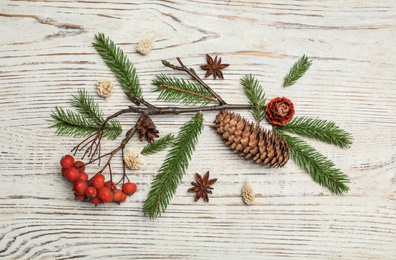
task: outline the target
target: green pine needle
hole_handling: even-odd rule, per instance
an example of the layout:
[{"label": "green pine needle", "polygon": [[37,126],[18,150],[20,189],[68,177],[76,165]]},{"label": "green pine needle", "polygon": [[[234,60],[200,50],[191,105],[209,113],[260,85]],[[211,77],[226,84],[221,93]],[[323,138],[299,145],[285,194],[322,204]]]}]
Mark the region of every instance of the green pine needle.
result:
[{"label": "green pine needle", "polygon": [[[195,84],[190,81],[173,77],[169,77],[162,74],[161,75],[157,75],[155,79],[153,79],[152,84],[158,87],[153,90],[161,93],[158,98],[170,102],[175,102],[180,103],[186,105],[194,105],[199,104],[202,106],[206,105],[210,102],[216,100],[211,93],[200,84]],[[162,85],[170,86],[171,88],[163,86]]]},{"label": "green pine needle", "polygon": [[351,134],[342,129],[333,122],[319,119],[314,119],[306,117],[297,117],[292,119],[289,123],[284,126],[279,127],[280,130],[289,132],[297,134],[303,136],[315,139],[338,146],[344,148],[348,148],[352,142],[352,138]]},{"label": "green pine needle", "polygon": [[300,138],[288,135],[281,131],[275,129],[275,133],[284,139],[285,139],[290,148],[290,153],[291,157],[296,163],[300,167],[307,172],[311,176],[314,181],[323,186],[328,188],[332,192],[338,195],[342,194],[348,191],[349,187],[345,184],[349,182],[348,176],[341,172],[339,169],[335,168],[335,164]]},{"label": "green pine needle", "polygon": [[262,87],[258,81],[250,74],[251,75],[246,75],[240,80],[241,84],[244,88],[246,94],[249,100],[249,103],[251,107],[251,112],[258,124],[265,118],[265,105],[266,101],[265,92],[264,92]]},{"label": "green pine needle", "polygon": [[156,153],[161,151],[165,149],[171,145],[175,138],[172,134],[169,134],[157,140],[152,143],[147,145],[142,149],[141,154],[143,155],[147,155]]},{"label": "green pine needle", "polygon": [[123,90],[127,95],[133,103],[134,102],[137,106],[141,103],[132,97],[142,98],[142,91],[140,87],[139,79],[135,68],[124,53],[122,49],[116,46],[114,42],[107,37],[102,33],[98,33],[100,34],[95,35],[95,41],[93,45],[99,54],[107,65],[115,75]]},{"label": "green pine needle", "polygon": [[283,86],[285,87],[290,86],[296,83],[297,80],[302,77],[309,68],[311,66],[312,62],[308,56],[304,55],[293,65],[288,74],[285,76]]},{"label": "green pine needle", "polygon": [[[71,101],[71,105],[75,107],[78,112],[75,112],[70,110],[66,110],[60,107],[55,107],[55,110],[51,114],[53,125],[49,127],[57,128],[56,134],[66,136],[83,137],[99,130],[104,121],[102,112],[96,102],[95,104],[93,97],[88,94],[85,90],[80,90],[78,95],[73,95],[73,99]],[[107,123],[103,131],[103,136],[112,139],[117,138],[122,132],[121,124],[117,120],[113,119]]]},{"label": "green pine needle", "polygon": [[149,216],[151,220],[152,220],[160,216],[166,209],[177,188],[181,181],[187,167],[192,154],[198,141],[198,137],[203,128],[203,118],[202,113],[198,112],[192,119],[182,126],[177,137],[173,143],[171,148],[167,155],[165,160],[159,170],[152,183],[150,191],[143,207],[144,214]]}]

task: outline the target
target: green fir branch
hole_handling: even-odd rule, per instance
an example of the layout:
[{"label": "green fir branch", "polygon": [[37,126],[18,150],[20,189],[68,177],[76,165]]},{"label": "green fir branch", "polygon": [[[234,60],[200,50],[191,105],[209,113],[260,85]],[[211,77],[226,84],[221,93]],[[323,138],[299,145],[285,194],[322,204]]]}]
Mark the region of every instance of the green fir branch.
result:
[{"label": "green fir branch", "polygon": [[[99,130],[105,121],[103,118],[103,114],[98,104],[94,102],[94,98],[84,90],[79,90],[78,95],[73,95],[73,99],[71,101],[71,105],[76,108],[77,112],[66,109],[66,110],[60,107],[56,107],[52,114],[51,114],[53,125],[49,127],[57,128],[56,134],[66,136],[83,137]],[[122,132],[122,127],[118,120],[112,119],[105,126],[103,130],[103,136],[112,139],[117,138]]]},{"label": "green fir branch", "polygon": [[198,137],[203,128],[203,117],[201,112],[198,112],[192,119],[182,126],[173,144],[157,174],[152,182],[151,189],[145,202],[143,208],[144,214],[149,216],[151,220],[152,220],[160,216],[166,209],[177,188],[181,181],[193,152],[198,141]]},{"label": "green fir branch", "polygon": [[116,46],[114,42],[107,37],[102,33],[98,33],[100,34],[95,35],[95,41],[93,45],[99,54],[107,65],[115,75],[123,90],[127,95],[133,103],[134,102],[137,106],[141,102],[135,98],[142,99],[142,91],[140,85],[138,76],[136,70],[132,64],[124,53],[122,49]]},{"label": "green fir branch", "polygon": [[60,107],[55,107],[55,109],[51,114],[53,125],[49,127],[58,129],[56,131],[56,135],[79,137],[83,137],[88,135],[98,130],[99,128],[98,124],[86,118],[82,115],[73,111],[69,110],[65,110]]},{"label": "green fir branch", "polygon": [[156,153],[161,151],[165,149],[171,145],[175,138],[172,134],[169,134],[147,145],[142,149],[141,154],[143,155],[147,155]]},{"label": "green fir branch", "polygon": [[246,75],[240,80],[241,84],[244,88],[246,94],[249,100],[249,103],[251,107],[251,112],[258,124],[265,118],[265,105],[266,101],[265,92],[264,92],[262,87],[258,81],[250,74]]},{"label": "green fir branch", "polygon": [[302,77],[309,68],[311,66],[312,62],[308,56],[304,55],[303,55],[292,67],[289,72],[284,78],[284,81],[283,86],[285,87],[290,86],[296,83],[297,80]]},{"label": "green fir branch", "polygon": [[173,77],[169,77],[162,74],[157,76],[151,83],[157,87],[153,90],[161,93],[158,98],[170,102],[175,102],[187,105],[194,105],[199,104],[202,106],[206,105],[212,101],[217,101],[215,97],[206,89],[202,85],[193,83],[190,81]]},{"label": "green fir branch", "polygon": [[332,192],[338,195],[342,194],[348,191],[349,187],[345,184],[349,182],[348,176],[335,167],[334,163],[312,147],[303,140],[298,137],[291,136],[279,130],[275,130],[275,133],[282,138],[285,139],[287,143],[290,148],[290,154],[295,163],[309,174],[316,183],[328,188]]},{"label": "green fir branch", "polygon": [[103,130],[103,136],[109,139],[113,140],[120,136],[122,132],[122,127],[119,121],[114,119],[113,119],[108,122]]},{"label": "green fir branch", "polygon": [[348,148],[352,143],[352,135],[339,127],[335,123],[335,122],[318,119],[314,119],[306,117],[297,117],[292,119],[289,123],[284,126],[279,127],[280,130],[285,131],[307,137],[322,141],[331,144],[333,144],[342,148]]},{"label": "green fir branch", "polygon": [[72,95],[73,99],[71,101],[72,106],[76,108],[78,112],[87,118],[99,125],[104,121],[102,112],[99,108],[99,107],[98,103],[95,104],[93,97],[85,90],[80,89],[78,95]]}]

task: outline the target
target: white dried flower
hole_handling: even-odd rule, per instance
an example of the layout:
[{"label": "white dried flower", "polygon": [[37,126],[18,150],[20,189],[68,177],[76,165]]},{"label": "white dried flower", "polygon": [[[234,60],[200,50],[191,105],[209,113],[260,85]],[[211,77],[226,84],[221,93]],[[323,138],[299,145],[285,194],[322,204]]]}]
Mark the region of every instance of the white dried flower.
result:
[{"label": "white dried flower", "polygon": [[129,169],[138,169],[141,164],[141,160],[138,153],[136,153],[133,151],[129,151],[128,153],[124,154],[124,158],[123,159],[125,163]]},{"label": "white dried flower", "polygon": [[98,95],[102,97],[107,98],[112,94],[114,85],[109,79],[103,78],[105,79],[98,80],[97,83],[97,89]]},{"label": "white dried flower", "polygon": [[255,197],[253,189],[249,183],[247,182],[246,182],[242,189],[242,198],[245,204],[250,205],[252,205],[254,203]]},{"label": "white dried flower", "polygon": [[137,45],[136,50],[143,55],[147,55],[151,50],[152,49],[153,41],[150,39],[142,39]]}]

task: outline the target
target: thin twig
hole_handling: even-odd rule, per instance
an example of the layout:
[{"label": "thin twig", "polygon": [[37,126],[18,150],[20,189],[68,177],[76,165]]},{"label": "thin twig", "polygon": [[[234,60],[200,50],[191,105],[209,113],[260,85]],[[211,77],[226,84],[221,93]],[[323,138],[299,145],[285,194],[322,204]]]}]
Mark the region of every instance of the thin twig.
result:
[{"label": "thin twig", "polygon": [[212,111],[226,109],[251,109],[250,105],[242,104],[224,104],[222,105],[218,105],[199,107],[185,107],[187,108],[181,107],[156,107],[155,109],[151,109],[143,108],[135,106],[129,106],[129,109],[125,109],[126,113],[132,112],[136,113],[140,113],[148,115],[155,115],[172,114],[191,113],[195,113],[201,111]]},{"label": "thin twig", "polygon": [[110,163],[115,154],[122,150],[137,131],[139,127],[139,125],[137,124],[127,132],[126,136],[118,147],[111,152],[107,154],[109,157],[107,161],[99,171],[99,173],[102,173]]},{"label": "thin twig", "polygon": [[215,98],[210,96],[207,96],[203,94],[198,93],[183,89],[168,85],[164,84],[166,83],[162,83],[157,87],[161,87],[173,90],[180,92],[182,92],[199,97],[213,101],[219,101]]},{"label": "thin twig", "polygon": [[176,70],[183,71],[190,75],[192,77],[198,82],[206,89],[216,98],[220,105],[226,105],[227,103],[208,85],[199,77],[193,69],[190,69],[183,64],[180,58],[176,58],[180,65],[181,66],[177,66],[172,64],[167,61],[162,60],[163,65],[173,69]]}]

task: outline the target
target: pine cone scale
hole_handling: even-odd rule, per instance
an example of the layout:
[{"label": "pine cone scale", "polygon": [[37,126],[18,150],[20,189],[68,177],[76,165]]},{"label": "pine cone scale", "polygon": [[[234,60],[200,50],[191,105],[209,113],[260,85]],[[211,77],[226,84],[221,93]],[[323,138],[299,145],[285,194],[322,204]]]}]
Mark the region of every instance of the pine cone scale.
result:
[{"label": "pine cone scale", "polygon": [[225,140],[225,144],[231,148],[236,153],[245,158],[253,161],[259,164],[265,165],[269,167],[282,167],[288,162],[290,150],[285,140],[282,139],[276,136],[271,132],[259,126],[249,122],[239,115],[223,109],[216,117],[215,122],[214,120],[216,132],[220,134],[221,138]]}]

